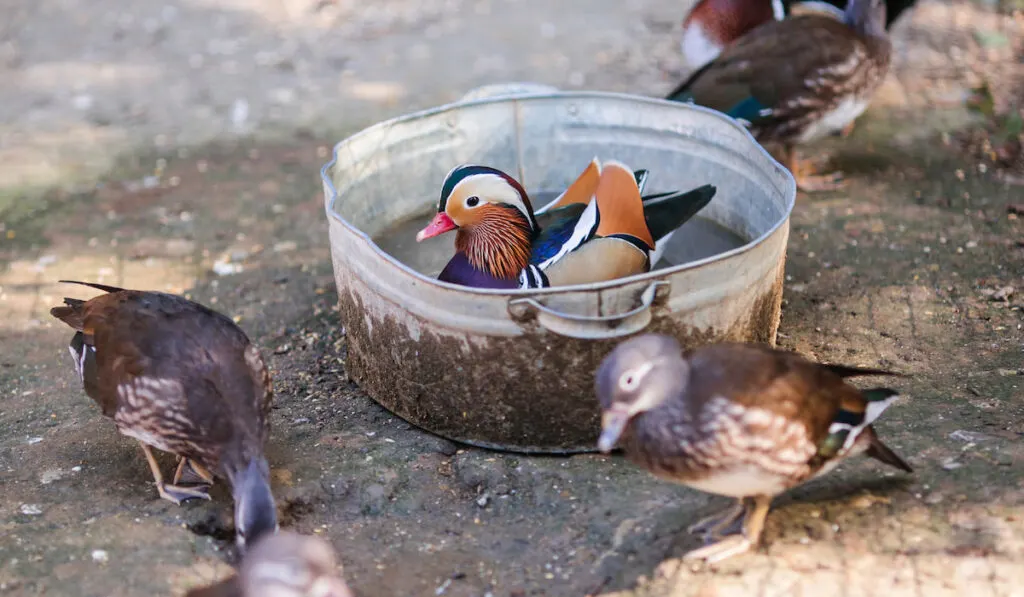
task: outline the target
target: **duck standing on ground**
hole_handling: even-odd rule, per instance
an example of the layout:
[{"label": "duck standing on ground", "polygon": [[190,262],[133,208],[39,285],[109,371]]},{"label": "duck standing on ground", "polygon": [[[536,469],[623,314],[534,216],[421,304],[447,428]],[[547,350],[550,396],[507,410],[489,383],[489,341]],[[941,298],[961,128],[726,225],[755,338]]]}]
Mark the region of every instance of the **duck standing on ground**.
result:
[{"label": "duck standing on ground", "polygon": [[[262,451],[269,431],[268,416],[272,399],[272,378],[257,348],[230,318],[182,297],[160,292],[130,290],[93,283],[62,281],[91,287],[107,292],[86,301],[65,297],[63,306],[51,308],[51,314],[75,330],[68,349],[85,391],[116,424],[120,432],[139,441],[153,475],[160,496],[177,504],[189,499],[210,499],[208,491],[216,476],[228,479],[235,501],[235,526],[239,545],[277,529],[277,517],[270,485],[270,470]],[[171,485],[166,483],[153,453],[153,447],[179,456],[179,463]]]},{"label": "duck standing on ground", "polygon": [[785,152],[784,161],[795,177],[799,188],[806,191],[831,190],[843,187],[841,172],[815,176],[797,158],[796,147],[842,131],[863,113],[888,73],[892,48],[885,26],[886,0],[850,0],[841,21],[827,16],[811,14],[765,23],[723,50],[719,56],[694,73],[667,96],[669,100],[693,103],[720,111],[742,122],[761,144],[780,144]]},{"label": "duck standing on ground", "polygon": [[[802,1],[782,0],[700,0],[691,9],[683,21],[680,48],[687,66],[692,70],[697,70],[715,58],[727,47],[758,26],[773,20],[780,20],[792,16],[808,14],[821,14],[842,20],[846,3],[842,0],[806,0]],[[895,21],[902,13],[913,5],[916,0],[888,0],[886,29],[890,28]]]},{"label": "duck standing on ground", "polygon": [[[648,334],[622,342],[604,360],[596,373],[596,389],[603,416],[598,448],[607,453],[619,442],[631,460],[657,476],[708,492],[736,498],[738,504],[722,515],[711,517],[692,526],[690,532],[704,532],[707,545],[687,554],[684,558],[717,561],[745,552],[758,543],[773,496],[829,471],[844,459],[861,453],[909,473],[913,470],[879,439],[871,423],[898,397],[895,391],[882,388],[861,391],[844,381],[845,377],[871,375],[898,375],[887,371],[812,363],[797,354],[754,345],[724,343],[706,346],[685,354],[673,337]],[[719,540],[720,533],[743,516],[742,532]]]}]

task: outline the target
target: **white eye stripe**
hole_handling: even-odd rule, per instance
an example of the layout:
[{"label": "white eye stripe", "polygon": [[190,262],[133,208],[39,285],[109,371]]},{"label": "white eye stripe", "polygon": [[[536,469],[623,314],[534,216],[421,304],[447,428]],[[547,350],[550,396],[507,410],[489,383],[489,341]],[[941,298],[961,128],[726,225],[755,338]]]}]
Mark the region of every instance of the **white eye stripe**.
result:
[{"label": "white eye stripe", "polygon": [[635,390],[639,385],[644,376],[654,368],[654,363],[647,362],[636,368],[625,372],[619,379],[619,385],[622,390],[629,391]]}]

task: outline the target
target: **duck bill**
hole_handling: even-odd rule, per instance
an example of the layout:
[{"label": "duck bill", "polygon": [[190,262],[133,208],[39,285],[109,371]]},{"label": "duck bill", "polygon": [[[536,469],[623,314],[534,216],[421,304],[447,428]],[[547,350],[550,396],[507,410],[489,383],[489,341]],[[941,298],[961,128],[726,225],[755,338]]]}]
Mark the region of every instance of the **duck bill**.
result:
[{"label": "duck bill", "polygon": [[417,233],[416,238],[417,242],[443,234],[458,227],[445,212],[439,212],[426,227]]},{"label": "duck bill", "polygon": [[630,419],[630,414],[626,409],[614,406],[602,414],[602,431],[598,440],[598,449],[603,453],[609,453],[615,446],[625,429]]}]

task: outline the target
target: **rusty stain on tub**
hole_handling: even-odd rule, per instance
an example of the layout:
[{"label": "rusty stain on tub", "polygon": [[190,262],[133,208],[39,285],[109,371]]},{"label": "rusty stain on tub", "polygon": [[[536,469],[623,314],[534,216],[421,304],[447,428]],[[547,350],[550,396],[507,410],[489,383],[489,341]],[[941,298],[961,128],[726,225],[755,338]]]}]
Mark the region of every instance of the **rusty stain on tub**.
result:
[{"label": "rusty stain on tub", "polygon": [[[400,319],[368,309],[357,290],[339,287],[339,309],[349,345],[345,372],[380,404],[402,418],[445,437],[477,446],[531,452],[564,453],[592,451],[599,431],[599,410],[593,392],[593,373],[602,358],[622,339],[580,340],[541,331],[530,331],[519,337],[491,337],[485,342],[472,342],[463,334],[437,334],[410,313]],[[699,329],[680,323],[658,305],[646,332],[669,334],[679,338],[685,349],[720,340],[774,343],[783,286],[783,267],[781,263],[772,287],[755,299],[747,317],[738,318],[727,330]],[[458,392],[458,388],[476,388],[473,393]],[[411,328],[422,330],[414,340]]]}]

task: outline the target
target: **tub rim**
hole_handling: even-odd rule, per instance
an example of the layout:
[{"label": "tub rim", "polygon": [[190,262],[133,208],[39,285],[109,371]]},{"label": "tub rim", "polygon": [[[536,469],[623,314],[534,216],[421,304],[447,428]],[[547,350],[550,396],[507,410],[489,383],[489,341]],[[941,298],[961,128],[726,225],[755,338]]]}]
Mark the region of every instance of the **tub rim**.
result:
[{"label": "tub rim", "polygon": [[[381,121],[357,131],[334,144],[331,159],[320,168],[320,175],[325,188],[324,206],[328,219],[332,218],[369,247],[379,258],[420,282],[427,283],[443,289],[477,295],[522,298],[567,293],[598,292],[645,281],[653,282],[678,273],[702,267],[715,262],[727,260],[752,250],[767,241],[790,220],[796,201],[797,188],[794,176],[760,144],[742,124],[721,112],[691,103],[685,103],[647,96],[616,92],[594,91],[523,92],[457,101],[404,114]],[[445,282],[418,272],[382,249],[371,236],[343,217],[333,207],[340,195],[329,172],[338,162],[340,148],[351,141],[390,126],[439,115],[469,106],[536,100],[542,99],[616,99],[656,105],[671,106],[675,109],[691,110],[706,114],[742,133],[757,152],[784,175],[783,195],[786,200],[781,217],[759,236],[738,247],[697,260],[626,277],[600,282],[533,289],[502,289],[480,288]]]}]

